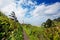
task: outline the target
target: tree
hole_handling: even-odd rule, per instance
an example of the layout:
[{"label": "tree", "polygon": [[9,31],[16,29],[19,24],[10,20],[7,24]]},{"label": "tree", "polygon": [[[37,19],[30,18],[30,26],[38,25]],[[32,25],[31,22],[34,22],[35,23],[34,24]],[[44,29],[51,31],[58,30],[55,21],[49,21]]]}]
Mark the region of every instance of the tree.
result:
[{"label": "tree", "polygon": [[52,21],[55,21],[60,22],[60,17],[57,18]]},{"label": "tree", "polygon": [[17,18],[15,14],[16,13],[12,11],[11,15],[8,15],[12,17],[11,19],[17,22],[18,22]]},{"label": "tree", "polygon": [[52,25],[52,20],[50,19],[49,18],[46,22],[46,26],[49,27],[53,26]]},{"label": "tree", "polygon": [[55,26],[53,21],[50,19],[48,19],[44,24],[43,22],[43,26],[46,28],[50,27]]}]

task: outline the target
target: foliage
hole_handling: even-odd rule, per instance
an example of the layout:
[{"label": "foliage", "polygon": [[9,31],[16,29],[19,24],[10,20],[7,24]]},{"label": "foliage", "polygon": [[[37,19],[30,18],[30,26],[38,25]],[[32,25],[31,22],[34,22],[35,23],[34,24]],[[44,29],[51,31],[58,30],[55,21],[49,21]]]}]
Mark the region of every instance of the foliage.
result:
[{"label": "foliage", "polygon": [[[23,25],[23,29],[25,30],[27,35],[28,35],[29,39],[30,40],[36,40],[43,39],[42,37],[41,39],[41,35],[43,38],[43,32],[44,28],[42,27],[43,28],[39,27],[33,26],[29,24],[25,25],[27,24]],[[28,25],[29,25],[29,26],[28,27]]]},{"label": "foliage", "polygon": [[[2,12],[0,12],[0,40],[23,40],[23,32],[22,31],[24,30],[26,33],[29,39],[29,40],[60,40],[60,21],[59,22],[54,20],[50,20],[49,18],[45,23],[43,23],[43,26],[33,26],[29,24],[21,24],[19,22],[16,22],[13,20],[4,15],[4,16]],[[58,19],[57,19],[58,20]],[[47,25],[47,26],[46,25]],[[44,26],[44,27],[43,27]]]},{"label": "foliage", "polygon": [[53,27],[55,26],[54,21],[53,21],[50,19],[49,19],[44,23],[43,22],[43,26],[46,28]]},{"label": "foliage", "polygon": [[59,17],[55,19],[53,20],[59,22],[60,22],[60,17]]},{"label": "foliage", "polygon": [[[26,32],[29,38],[29,40],[60,40],[60,22],[55,21],[48,19],[50,20],[46,21],[46,25],[49,25],[47,27],[39,26],[41,27],[33,26],[29,24],[25,25],[27,24],[23,25],[23,28]],[[50,25],[50,23],[51,23],[51,24]]]},{"label": "foliage", "polygon": [[23,37],[22,28],[20,24],[21,23],[16,22],[13,20],[4,15],[1,11],[0,13],[0,40],[15,40],[20,39],[18,40],[23,40]]},{"label": "foliage", "polygon": [[15,14],[16,13],[12,11],[11,15],[8,15],[12,17],[11,19],[12,19],[17,22],[18,22],[17,18]]}]

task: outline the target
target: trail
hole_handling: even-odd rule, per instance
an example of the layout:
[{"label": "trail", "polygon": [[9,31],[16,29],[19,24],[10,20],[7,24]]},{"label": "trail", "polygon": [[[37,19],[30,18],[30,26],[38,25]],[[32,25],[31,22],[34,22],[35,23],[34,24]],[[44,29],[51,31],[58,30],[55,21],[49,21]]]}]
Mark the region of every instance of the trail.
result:
[{"label": "trail", "polygon": [[27,35],[24,29],[23,32],[24,40],[29,40]]}]

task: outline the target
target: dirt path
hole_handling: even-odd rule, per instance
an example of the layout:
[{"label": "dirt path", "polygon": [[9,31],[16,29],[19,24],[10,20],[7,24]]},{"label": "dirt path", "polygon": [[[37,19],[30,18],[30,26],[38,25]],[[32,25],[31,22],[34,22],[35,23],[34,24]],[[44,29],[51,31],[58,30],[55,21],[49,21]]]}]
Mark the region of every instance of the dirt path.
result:
[{"label": "dirt path", "polygon": [[29,40],[27,35],[25,31],[23,29],[24,40]]}]

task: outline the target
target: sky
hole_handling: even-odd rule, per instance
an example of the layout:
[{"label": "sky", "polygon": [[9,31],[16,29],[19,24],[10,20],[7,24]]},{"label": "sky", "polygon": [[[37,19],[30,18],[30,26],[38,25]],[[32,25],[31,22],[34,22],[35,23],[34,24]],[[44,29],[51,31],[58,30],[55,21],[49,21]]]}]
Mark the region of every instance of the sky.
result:
[{"label": "sky", "polygon": [[52,20],[56,18],[60,17],[60,0],[0,0],[0,11],[2,11],[5,15],[9,16],[12,11],[14,11],[16,15],[16,16],[20,23],[31,24],[37,26],[39,26],[40,25],[48,19],[52,19]]}]

